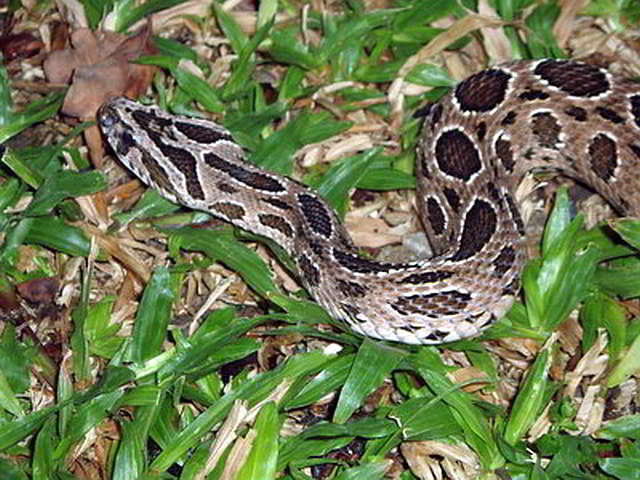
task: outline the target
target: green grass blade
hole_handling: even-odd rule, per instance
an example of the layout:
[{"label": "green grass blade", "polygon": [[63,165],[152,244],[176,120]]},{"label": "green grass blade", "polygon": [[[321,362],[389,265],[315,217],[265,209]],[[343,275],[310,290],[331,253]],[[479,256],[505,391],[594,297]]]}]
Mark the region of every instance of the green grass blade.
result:
[{"label": "green grass blade", "polygon": [[157,268],[154,272],[149,283],[145,289],[138,310],[134,332],[132,358],[137,362],[142,362],[161,352],[161,348],[165,338],[167,327],[169,323],[174,296],[171,286],[169,273],[166,268]]},{"label": "green grass blade", "polygon": [[254,430],[255,434],[253,445],[250,453],[246,461],[235,477],[239,480],[266,480],[276,478],[276,470],[278,451],[278,435],[281,423],[277,411],[277,405],[273,402],[267,402],[261,409],[256,419]]},{"label": "green grass blade", "polygon": [[334,422],[340,424],[345,423],[357,409],[363,404],[365,397],[371,393],[382,384],[384,380],[405,357],[407,352],[366,339],[362,344],[358,352],[346,382],[341,392],[333,418]]}]

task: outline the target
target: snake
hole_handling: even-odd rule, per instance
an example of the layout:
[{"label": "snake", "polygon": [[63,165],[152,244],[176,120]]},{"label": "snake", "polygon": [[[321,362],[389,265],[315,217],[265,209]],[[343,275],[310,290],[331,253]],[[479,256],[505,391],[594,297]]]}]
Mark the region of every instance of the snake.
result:
[{"label": "snake", "polygon": [[228,130],[210,120],[170,114],[155,106],[145,106],[124,97],[111,97],[99,109],[96,120],[109,147],[124,166],[170,201],[205,212],[245,230],[275,240],[293,260],[303,286],[320,305],[355,332],[371,338],[411,344],[440,344],[476,336],[508,312],[519,293],[519,278],[526,260],[524,223],[513,193],[528,172],[550,172],[574,179],[603,196],[620,215],[639,216],[640,207],[640,84],[596,66],[571,60],[543,59],[505,62],[469,76],[438,101],[421,109],[422,125],[416,148],[417,211],[435,255],[427,260],[387,263],[361,256],[339,218],[323,198],[299,181],[264,170],[248,162],[244,151]]}]

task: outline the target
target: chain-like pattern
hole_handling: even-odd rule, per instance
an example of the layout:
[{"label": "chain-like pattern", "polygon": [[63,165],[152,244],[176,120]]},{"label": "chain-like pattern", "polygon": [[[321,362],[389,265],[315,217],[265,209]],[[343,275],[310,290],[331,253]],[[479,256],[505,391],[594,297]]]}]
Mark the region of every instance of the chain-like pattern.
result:
[{"label": "chain-like pattern", "polygon": [[295,260],[306,288],[333,316],[348,323],[353,330],[368,336],[413,344],[442,343],[476,335],[508,311],[518,290],[518,280],[525,258],[522,246],[524,229],[512,192],[529,170],[553,170],[590,185],[624,215],[640,213],[640,85],[585,64],[551,59],[506,63],[471,76],[426,112],[418,149],[418,209],[436,256],[430,260],[403,264],[380,263],[359,257],[349,236],[323,199],[298,182],[260,169],[247,163],[243,152],[225,129],[209,121],[167,114],[156,107],[145,107],[122,97],[109,100],[99,111],[98,121],[106,139],[120,160],[146,183],[158,189],[168,199],[211,214],[247,230],[276,240]]}]

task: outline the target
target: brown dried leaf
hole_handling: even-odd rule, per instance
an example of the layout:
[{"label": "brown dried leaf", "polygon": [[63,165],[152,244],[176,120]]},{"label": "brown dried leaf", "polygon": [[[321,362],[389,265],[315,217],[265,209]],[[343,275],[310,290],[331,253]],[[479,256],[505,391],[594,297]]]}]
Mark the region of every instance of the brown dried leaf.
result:
[{"label": "brown dried leaf", "polygon": [[[71,35],[71,47],[63,50],[58,50],[51,53],[44,62],[43,66],[45,74],[48,80],[53,83],[69,83],[73,72],[78,66],[94,63],[98,59],[97,47],[98,41],[91,30],[87,29],[80,29],[75,31]],[[109,42],[104,40],[103,44],[105,48],[109,48]]]},{"label": "brown dried leaf", "polygon": [[21,297],[32,303],[52,303],[59,288],[59,282],[57,277],[47,277],[43,278],[37,278],[18,284],[17,289]]},{"label": "brown dried leaf", "polygon": [[379,248],[386,245],[395,244],[403,241],[401,236],[390,232],[390,227],[384,220],[368,217],[362,217],[358,218],[348,215],[345,224],[355,244],[360,247]]},{"label": "brown dried leaf", "polygon": [[[483,28],[482,36],[483,40],[483,45],[489,57],[496,63],[509,60],[513,58],[512,45],[503,28]],[[493,18],[498,18],[498,15],[488,0],[481,0],[478,4],[478,13],[486,17]]]},{"label": "brown dried leaf", "polygon": [[155,50],[149,41],[151,32],[148,26],[139,33],[130,37],[110,32],[100,32],[96,35],[87,29],[81,29],[74,32],[71,37],[72,47],[49,55],[44,66],[47,77],[51,82],[66,83],[72,78],[71,87],[67,93],[62,110],[65,114],[82,119],[93,119],[97,110],[108,97],[120,95],[135,97],[148,87],[156,67],[133,64],[129,62],[143,55],[153,54]]},{"label": "brown dried leaf", "polygon": [[580,11],[589,4],[589,0],[574,0],[568,1],[564,0],[558,3],[561,5],[561,12],[559,17],[553,27],[553,33],[559,46],[564,48],[574,31],[578,26],[576,19],[578,12]]},{"label": "brown dried leaf", "polygon": [[68,24],[58,21],[53,21],[50,27],[51,29],[50,39],[49,41],[50,45],[49,47],[51,52],[56,51],[64,50],[65,47],[70,39],[70,35],[69,28]]},{"label": "brown dried leaf", "polygon": [[145,282],[148,282],[151,274],[148,268],[140,258],[130,253],[128,249],[123,246],[123,242],[118,240],[112,236],[106,235],[97,228],[88,225],[84,227],[86,233],[90,236],[94,237],[99,247],[111,256],[118,260],[129,271],[133,272],[140,279]]},{"label": "brown dried leaf", "polygon": [[428,59],[444,50],[448,46],[455,41],[476,30],[490,28],[497,28],[502,26],[506,23],[498,18],[472,14],[458,20],[447,30],[439,34],[430,41],[426,46],[422,48],[414,55],[408,59],[398,73],[398,77],[402,78],[408,74],[414,66],[420,63],[426,63]]}]

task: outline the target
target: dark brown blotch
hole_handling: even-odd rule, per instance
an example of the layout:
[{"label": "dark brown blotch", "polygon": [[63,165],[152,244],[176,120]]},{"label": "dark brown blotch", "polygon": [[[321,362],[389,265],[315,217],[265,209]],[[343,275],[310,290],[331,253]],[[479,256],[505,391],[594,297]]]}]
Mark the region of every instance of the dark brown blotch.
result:
[{"label": "dark brown blotch", "polygon": [[287,220],[280,216],[271,214],[259,214],[258,218],[261,224],[268,227],[281,232],[284,236],[288,238],[292,238],[295,234],[294,230]]},{"label": "dark brown blotch", "polygon": [[315,267],[309,258],[306,255],[302,254],[298,257],[298,265],[299,269],[303,272],[304,279],[309,287],[315,287],[319,285],[320,281],[320,274],[319,270]]},{"label": "dark brown blotch", "polygon": [[541,90],[533,89],[529,89],[519,94],[519,98],[525,101],[545,100],[549,98],[549,94]]},{"label": "dark brown blotch", "polygon": [[238,190],[226,182],[221,181],[216,184],[216,186],[221,192],[229,194],[234,194],[238,192]]},{"label": "dark brown blotch", "polygon": [[483,141],[486,135],[487,129],[486,122],[482,121],[477,124],[476,129],[476,135],[479,141]]},{"label": "dark brown blotch", "polygon": [[309,246],[314,254],[319,257],[323,257],[325,249],[323,245],[319,242],[314,240],[315,239],[309,239]]},{"label": "dark brown blotch", "polygon": [[502,277],[509,269],[511,269],[515,261],[516,257],[515,251],[513,247],[509,246],[504,246],[498,255],[493,261],[492,263],[494,267],[494,276],[498,277]]},{"label": "dark brown blotch", "polygon": [[146,131],[155,131],[159,133],[164,130],[172,126],[173,121],[160,115],[153,109],[135,109],[131,114],[134,120]]},{"label": "dark brown blotch", "polygon": [[514,124],[517,117],[517,115],[515,111],[509,111],[502,120],[501,123],[504,126],[512,125]]},{"label": "dark brown blotch", "polygon": [[598,177],[607,182],[612,179],[616,168],[618,164],[617,159],[617,150],[615,141],[603,133],[600,133],[593,137],[588,147],[588,154],[591,167]]},{"label": "dark brown blotch", "polygon": [[430,115],[432,107],[434,106],[434,103],[428,103],[424,105],[415,110],[413,114],[413,118],[424,118]]},{"label": "dark brown blotch", "polygon": [[130,132],[125,131],[117,138],[116,145],[116,149],[115,147],[116,152],[119,156],[123,157],[127,156],[127,155],[132,148],[136,147],[136,143]]},{"label": "dark brown blotch", "polygon": [[245,185],[259,190],[277,193],[285,192],[286,188],[276,179],[263,173],[255,172],[232,163],[225,160],[218,155],[212,152],[206,152],[203,156],[205,163],[212,168],[223,172],[229,175],[237,181]]},{"label": "dark brown blotch", "polygon": [[473,141],[460,129],[454,129],[443,132],[436,141],[435,152],[436,160],[440,169],[446,174],[466,182],[476,173],[480,171],[482,167],[479,153]]},{"label": "dark brown blotch", "polygon": [[148,172],[150,177],[150,181],[158,188],[175,196],[176,192],[172,182],[165,170],[149,152],[143,149],[144,150],[140,150],[141,160]]},{"label": "dark brown blotch", "polygon": [[163,136],[153,131],[147,131],[149,137],[169,162],[171,162],[174,166],[185,177],[187,191],[191,198],[198,200],[205,200],[205,195],[201,185],[197,170],[197,161],[194,155],[187,149],[171,145],[165,142]]},{"label": "dark brown blotch", "polygon": [[486,244],[490,241],[497,228],[497,216],[493,207],[490,203],[483,199],[477,198],[466,214],[464,220],[459,249],[452,255],[451,260],[458,261],[467,259],[475,255],[483,249]]},{"label": "dark brown blotch", "polygon": [[446,279],[451,278],[454,274],[454,272],[445,270],[434,270],[436,271],[431,271],[416,273],[407,276],[399,280],[398,279],[398,283],[405,283],[421,285],[426,284],[439,282]]},{"label": "dark brown blotch", "polygon": [[541,112],[533,115],[531,123],[532,133],[536,136],[539,143],[541,146],[549,148],[556,148],[559,141],[559,136],[562,129],[555,116],[549,112]]},{"label": "dark brown blotch", "polygon": [[574,120],[582,122],[587,120],[588,118],[587,112],[584,108],[576,106],[572,106],[565,109],[565,113],[573,118]]},{"label": "dark brown blotch", "polygon": [[514,168],[515,162],[511,142],[500,137],[496,142],[495,147],[496,154],[498,158],[507,172],[512,173]]},{"label": "dark brown blotch", "polygon": [[630,97],[631,113],[634,119],[636,126],[640,127],[640,95],[634,95]]},{"label": "dark brown blotch", "polygon": [[448,187],[443,188],[443,193],[448,203],[454,212],[458,212],[461,202],[461,200],[459,195],[455,189]]},{"label": "dark brown blotch", "polygon": [[446,224],[446,219],[445,214],[438,202],[434,197],[428,197],[426,204],[426,209],[429,225],[430,223],[431,228],[436,235],[441,235],[444,231]]},{"label": "dark brown blotch", "polygon": [[521,236],[525,236],[525,229],[523,220],[512,196],[508,194],[505,197],[512,219],[516,226],[517,231]]},{"label": "dark brown blotch", "polygon": [[572,96],[579,97],[591,97],[598,96],[608,91],[610,86],[605,73],[601,70],[593,66],[582,63],[560,60],[546,60],[539,63],[534,70],[534,73],[551,85]]},{"label": "dark brown blotch", "polygon": [[456,87],[454,95],[460,107],[463,112],[487,112],[494,109],[504,101],[509,86],[509,82],[511,75],[502,70],[494,69],[489,69],[471,76]]},{"label": "dark brown blotch", "polygon": [[381,263],[365,259],[354,254],[333,248],[333,256],[338,263],[352,272],[361,273],[373,273],[386,272],[391,269],[406,268],[408,265],[402,264],[395,265],[391,264]]},{"label": "dark brown blotch", "polygon": [[192,123],[180,121],[175,121],[175,128],[189,139],[202,144],[211,144],[222,140],[233,141],[231,135],[220,127],[214,124],[210,127],[206,127]]},{"label": "dark brown blotch", "polygon": [[486,183],[486,190],[488,195],[494,202],[499,203],[501,200],[501,196],[499,191],[497,187],[494,182],[490,181]]},{"label": "dark brown blotch", "polygon": [[434,343],[442,342],[445,337],[447,336],[442,334],[445,333],[437,330],[433,330],[435,331],[432,331],[427,335],[423,337],[423,340],[428,341]]},{"label": "dark brown blotch", "polygon": [[606,107],[598,106],[595,110],[598,115],[604,119],[609,121],[615,124],[622,124],[625,120],[618,113],[611,109]]},{"label": "dark brown blotch", "polygon": [[513,280],[504,288],[503,289],[501,293],[503,296],[507,296],[514,295],[518,292],[520,286],[519,279],[516,278]]},{"label": "dark brown blotch", "polygon": [[431,130],[433,131],[438,123],[441,117],[443,110],[443,109],[442,105],[438,103],[438,104],[434,105],[430,112],[430,115],[428,120]]},{"label": "dark brown blotch", "polygon": [[618,207],[621,212],[625,214],[629,213],[633,211],[630,204],[626,199],[619,197],[617,200]]},{"label": "dark brown blotch", "polygon": [[428,314],[430,316],[437,316],[454,315],[464,311],[468,308],[468,304],[471,299],[471,295],[465,292],[460,292],[454,291],[434,293],[423,295],[414,295],[403,297],[399,297],[391,306],[395,309],[405,314]]},{"label": "dark brown blotch", "polygon": [[336,280],[337,287],[340,292],[347,296],[361,298],[365,296],[367,292],[367,288],[363,285],[355,282],[343,280]]},{"label": "dark brown blotch", "polygon": [[629,148],[636,157],[640,160],[640,145],[633,144],[629,144]]},{"label": "dark brown blotch", "polygon": [[330,214],[328,213],[327,208],[319,199],[312,195],[306,193],[302,193],[297,196],[300,206],[300,210],[303,214],[309,227],[316,233],[328,239],[331,237],[333,231],[333,227]]},{"label": "dark brown blotch", "polygon": [[271,198],[265,197],[260,200],[272,206],[284,211],[291,210],[292,206],[288,203],[285,201],[275,198]]},{"label": "dark brown blotch", "polygon": [[367,323],[367,320],[362,318],[359,316],[361,312],[355,305],[349,304],[341,301],[340,305],[342,310],[347,311],[347,317],[345,320],[358,323]]},{"label": "dark brown blotch", "polygon": [[222,215],[229,220],[240,220],[245,216],[246,212],[244,208],[240,205],[234,203],[228,202],[217,202],[210,205],[209,208],[214,211]]}]

